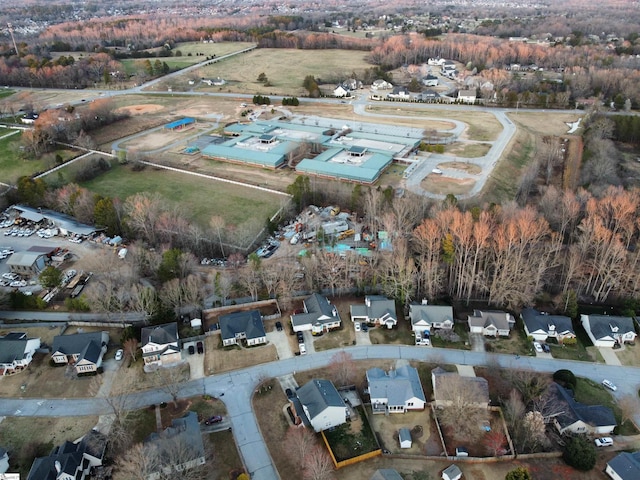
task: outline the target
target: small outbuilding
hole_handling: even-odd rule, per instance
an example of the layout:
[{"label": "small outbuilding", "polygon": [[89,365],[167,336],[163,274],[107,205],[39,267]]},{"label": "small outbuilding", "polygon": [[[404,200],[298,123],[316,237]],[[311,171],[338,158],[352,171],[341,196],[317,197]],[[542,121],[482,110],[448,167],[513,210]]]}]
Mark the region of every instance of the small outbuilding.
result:
[{"label": "small outbuilding", "polygon": [[412,442],[411,433],[409,429],[407,428],[401,428],[399,431],[399,438],[400,448],[405,449],[411,448],[412,446]]},{"label": "small outbuilding", "polygon": [[458,466],[454,464],[452,464],[444,470],[443,469],[442,476],[442,480],[458,480],[462,477],[462,473]]}]

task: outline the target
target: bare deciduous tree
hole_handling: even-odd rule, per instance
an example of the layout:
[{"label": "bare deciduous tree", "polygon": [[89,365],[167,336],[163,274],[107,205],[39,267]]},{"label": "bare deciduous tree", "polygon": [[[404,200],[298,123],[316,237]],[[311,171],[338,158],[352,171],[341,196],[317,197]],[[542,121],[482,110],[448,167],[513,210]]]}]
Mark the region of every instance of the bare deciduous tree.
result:
[{"label": "bare deciduous tree", "polygon": [[334,477],[334,466],[332,461],[327,452],[322,445],[317,445],[309,454],[304,457],[303,462],[303,480],[332,480]]},{"label": "bare deciduous tree", "polygon": [[167,394],[171,395],[174,407],[177,407],[178,396],[182,387],[182,383],[189,380],[189,369],[181,366],[175,366],[170,368],[160,368],[155,371],[154,375],[158,384]]},{"label": "bare deciduous tree", "polygon": [[137,355],[139,346],[139,342],[135,336],[126,340],[123,345],[123,349],[125,353],[125,355],[131,358],[132,362],[135,362],[137,359]]},{"label": "bare deciduous tree", "polygon": [[350,385],[353,384],[356,379],[357,372],[355,363],[351,354],[344,351],[340,351],[332,356],[331,360],[328,366],[328,368],[331,377],[336,384],[340,386]]},{"label": "bare deciduous tree", "polygon": [[443,408],[438,408],[437,417],[443,425],[455,428],[458,433],[471,439],[477,439],[482,432],[480,424],[488,419],[488,413],[487,406],[480,406],[477,400],[485,395],[478,383],[457,375],[443,375],[438,384],[437,398],[443,399]]}]

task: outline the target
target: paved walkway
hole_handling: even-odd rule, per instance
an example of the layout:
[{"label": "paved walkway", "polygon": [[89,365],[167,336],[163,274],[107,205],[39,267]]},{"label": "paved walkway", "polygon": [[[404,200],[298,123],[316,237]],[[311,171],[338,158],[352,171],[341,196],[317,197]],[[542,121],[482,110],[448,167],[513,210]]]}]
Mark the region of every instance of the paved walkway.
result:
[{"label": "paved walkway", "polygon": [[616,365],[621,366],[622,364],[616,354],[616,351],[611,348],[602,347],[598,348],[598,349],[607,365]]}]

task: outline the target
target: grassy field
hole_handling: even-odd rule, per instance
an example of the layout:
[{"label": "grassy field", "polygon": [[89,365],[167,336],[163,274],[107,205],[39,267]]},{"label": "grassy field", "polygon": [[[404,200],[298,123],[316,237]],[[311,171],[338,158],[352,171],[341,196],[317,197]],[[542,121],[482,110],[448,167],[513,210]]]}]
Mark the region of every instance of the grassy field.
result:
[{"label": "grassy field", "polygon": [[448,146],[447,146],[445,150],[447,154],[467,158],[474,158],[481,157],[487,154],[491,148],[491,144],[485,143],[468,143],[462,144],[458,143],[454,143]]},{"label": "grassy field", "polygon": [[275,213],[280,205],[280,198],[273,194],[179,173],[148,168],[139,172],[134,172],[128,167],[115,165],[110,171],[82,185],[95,193],[117,197],[123,200],[139,192],[155,192],[171,202],[188,206],[188,215],[203,226],[207,226],[212,215],[222,215],[227,224],[240,227],[249,222],[258,222],[261,226],[267,218]]},{"label": "grassy field", "polygon": [[[0,181],[13,184],[21,176],[33,174],[35,172],[44,170],[54,163],[54,159],[48,155],[36,160],[22,160],[19,148],[20,144],[21,134],[17,133],[0,139]],[[16,130],[0,128],[0,137],[4,136]]]},{"label": "grassy field", "polygon": [[[361,72],[373,66],[365,62],[366,52],[353,50],[319,50],[309,51],[294,49],[260,49],[201,68],[203,78],[221,77],[228,82],[223,89],[241,93],[262,94],[302,95],[306,92],[302,87],[303,80],[308,74],[320,79],[330,77],[345,77],[354,72]],[[269,87],[257,81],[257,77],[260,73],[264,73],[269,81]]]}]

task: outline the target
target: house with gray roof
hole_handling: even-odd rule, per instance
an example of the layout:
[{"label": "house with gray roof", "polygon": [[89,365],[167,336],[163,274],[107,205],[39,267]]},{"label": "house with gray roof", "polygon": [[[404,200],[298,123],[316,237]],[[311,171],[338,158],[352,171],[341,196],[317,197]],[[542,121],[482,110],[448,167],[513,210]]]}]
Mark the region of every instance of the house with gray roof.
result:
[{"label": "house with gray roof", "polygon": [[102,364],[103,356],[106,352],[109,341],[109,336],[107,331],[95,332],[79,333],[68,335],[59,335],[54,337],[52,347],[52,358],[53,362],[59,365],[68,364],[73,364],[76,373],[82,373],[95,372]]},{"label": "house with gray roof", "polygon": [[6,262],[7,266],[9,266],[12,273],[24,276],[37,276],[46,266],[46,256],[42,253],[30,251],[23,252],[15,252]]},{"label": "house with gray roof", "polygon": [[463,395],[474,400],[471,402],[466,403],[472,405],[476,408],[481,409],[487,409],[490,402],[488,381],[485,378],[460,376],[457,372],[449,372],[439,367],[432,370],[432,381],[434,404],[437,408],[449,406],[457,401],[458,396]]},{"label": "house with gray roof", "polygon": [[414,333],[416,345],[429,345],[429,339],[434,330],[439,329],[451,330],[454,324],[453,309],[451,306],[430,305],[424,299],[421,304],[413,304],[409,306],[409,315],[411,323],[411,328]]},{"label": "house with gray roof", "polygon": [[146,371],[150,368],[175,364],[181,361],[181,355],[179,345],[179,336],[176,322],[154,326],[144,327],[141,332],[142,354]]},{"label": "house with gray roof", "polygon": [[23,370],[30,364],[37,349],[39,349],[41,344],[40,338],[28,338],[26,333],[20,332],[11,332],[0,338],[0,375],[11,375]]},{"label": "house with gray roof", "polygon": [[351,305],[350,310],[352,322],[361,321],[369,324],[371,323],[382,326],[385,326],[390,329],[397,325],[397,317],[395,301],[379,295],[369,295],[365,297],[365,305]]},{"label": "house with gray roof", "polygon": [[263,323],[261,313],[257,310],[244,311],[236,312],[220,316],[219,321],[222,339],[224,346],[236,345],[243,340],[245,341],[247,346],[253,346],[267,343],[266,334]]},{"label": "house with gray roof", "polygon": [[33,463],[26,480],[83,480],[90,477],[90,473],[93,468],[101,466],[105,453],[107,441],[107,437],[96,430],[92,430],[75,443],[68,441],[52,450],[49,456],[36,458]]},{"label": "house with gray roof", "polygon": [[370,480],[403,480],[403,477],[394,469],[377,469],[374,473],[370,478]]},{"label": "house with gray roof", "polygon": [[293,314],[290,318],[294,332],[303,331],[311,331],[313,335],[318,335],[340,327],[341,323],[341,319],[335,306],[331,304],[327,298],[321,295],[314,293],[303,301],[304,312],[299,314]]},{"label": "house with gray roof", "polygon": [[555,339],[560,343],[567,338],[575,338],[575,333],[573,328],[571,318],[559,315],[550,315],[546,313],[538,311],[532,308],[526,308],[522,310],[520,317],[523,321],[526,335],[534,338],[534,340],[544,342],[549,338]]},{"label": "house with gray roof", "polygon": [[296,393],[302,408],[302,412],[298,412],[305,415],[308,422],[303,422],[309,424],[318,432],[346,423],[347,408],[343,399],[331,381],[322,379],[313,379],[297,389]]},{"label": "house with gray roof", "polygon": [[441,480],[458,480],[462,477],[462,473],[460,469],[457,465],[453,464],[443,470],[441,478],[443,479]]},{"label": "house with gray roof", "polygon": [[161,478],[172,478],[173,474],[176,478],[180,477],[180,472],[196,468],[206,464],[205,451],[197,415],[195,412],[190,412],[184,417],[172,420],[172,425],[160,433],[152,433],[144,442],[144,448],[147,458],[152,459],[150,463],[157,469],[148,476],[148,480],[155,480]]},{"label": "house with gray roof", "polygon": [[474,310],[474,314],[468,316],[468,322],[470,333],[481,333],[485,336],[490,336],[494,337],[503,336],[508,337],[512,328],[515,324],[515,318],[507,312],[501,311],[486,311]]},{"label": "house with gray roof", "polygon": [[367,370],[366,375],[373,413],[404,413],[409,410],[424,410],[427,400],[416,368],[406,365],[387,372],[377,367]]},{"label": "house with gray roof", "polygon": [[617,344],[629,343],[633,343],[637,336],[634,325],[634,320],[630,317],[599,315],[583,315],[581,317],[581,322],[593,344],[597,347],[613,347]]},{"label": "house with gray roof", "polygon": [[556,383],[552,383],[549,388],[550,394],[553,395],[558,406],[559,414],[554,416],[552,420],[560,434],[567,432],[578,434],[608,434],[612,433],[617,424],[613,411],[609,408],[601,405],[585,405],[576,401],[573,397],[572,391],[565,388]]},{"label": "house with gray roof", "polygon": [[640,451],[634,452],[622,452],[608,462],[606,467],[605,472],[610,477],[615,480],[635,480],[640,479]]}]

